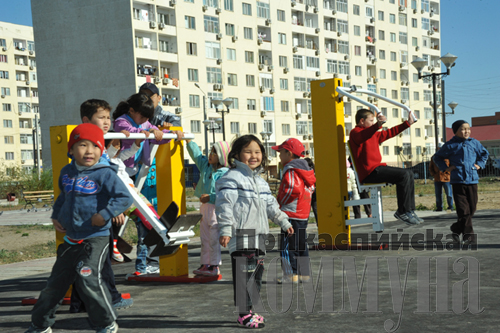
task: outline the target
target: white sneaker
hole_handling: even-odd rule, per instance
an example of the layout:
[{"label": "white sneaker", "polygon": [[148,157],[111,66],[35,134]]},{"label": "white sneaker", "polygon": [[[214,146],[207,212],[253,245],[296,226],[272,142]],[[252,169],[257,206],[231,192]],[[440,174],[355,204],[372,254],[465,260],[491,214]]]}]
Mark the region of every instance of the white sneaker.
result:
[{"label": "white sneaker", "polygon": [[112,260],[113,259],[118,262],[124,262],[124,258],[122,254],[119,251],[115,245],[113,248],[112,256]]},{"label": "white sneaker", "polygon": [[146,274],[158,274],[160,271],[159,267],[156,266],[148,265],[146,269]]}]

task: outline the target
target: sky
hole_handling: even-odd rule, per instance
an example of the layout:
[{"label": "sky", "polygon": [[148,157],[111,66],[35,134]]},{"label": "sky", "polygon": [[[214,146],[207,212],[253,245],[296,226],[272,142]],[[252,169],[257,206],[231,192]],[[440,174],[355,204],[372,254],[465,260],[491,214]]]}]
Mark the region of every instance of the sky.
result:
[{"label": "sky", "polygon": [[[456,120],[462,119],[470,122],[471,117],[494,115],[495,112],[500,112],[500,64],[496,62],[500,55],[500,42],[493,37],[500,29],[500,21],[497,16],[500,11],[500,0],[441,0],[440,16],[441,22],[441,55],[450,53],[458,57],[456,64],[451,70],[450,75],[445,78],[445,96],[446,112],[452,112],[447,104],[453,101],[459,104],[454,115],[448,115],[446,119],[448,127]],[[0,21],[32,26],[32,22],[30,0],[0,0]]]}]

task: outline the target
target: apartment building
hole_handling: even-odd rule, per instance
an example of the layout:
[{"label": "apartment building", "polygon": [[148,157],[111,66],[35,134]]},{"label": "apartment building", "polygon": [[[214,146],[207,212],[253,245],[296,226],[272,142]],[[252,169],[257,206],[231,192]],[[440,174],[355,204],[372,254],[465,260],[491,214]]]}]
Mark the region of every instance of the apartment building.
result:
[{"label": "apartment building", "polygon": [[35,165],[37,153],[34,144],[34,136],[35,117],[39,116],[39,108],[35,48],[32,27],[0,22],[0,99],[1,109],[0,116],[2,125],[0,151],[0,163],[2,169],[9,173],[13,167],[20,166],[27,170],[31,170]]},{"label": "apartment building", "polygon": [[[399,136],[384,143],[381,148],[384,160],[391,165],[413,165],[434,151],[434,133],[431,84],[418,79],[418,74],[410,63],[417,56],[429,61],[423,75],[440,70],[440,5],[438,0],[259,0],[171,0],[89,1],[71,4],[61,0],[55,0],[42,5],[32,2],[34,26],[38,47],[40,81],[48,84],[61,74],[60,66],[71,72],[64,84],[41,86],[41,103],[50,115],[42,121],[43,133],[48,133],[48,125],[80,121],[76,109],[83,100],[100,96],[115,105],[148,81],[156,83],[162,92],[164,109],[181,115],[184,129],[195,134],[195,140],[201,147],[205,146],[204,108],[210,121],[223,116],[216,109],[211,99],[230,99],[229,113],[224,114],[225,139],[232,142],[238,135],[270,133],[265,141],[268,147],[291,137],[301,139],[314,158],[314,133],[311,110],[310,80],[342,77],[345,86],[353,85],[371,90],[408,105],[420,120]],[[387,117],[387,128],[396,125],[408,117],[403,110],[379,100],[368,99],[378,106]],[[346,136],[355,125],[353,116],[362,105],[345,99]],[[214,140],[223,140],[222,127],[213,122],[208,137],[208,145]],[[71,113],[59,113],[54,100],[59,100]],[[269,149],[272,167],[278,163],[275,152]],[[64,23],[58,11],[64,7]],[[68,99],[66,95],[71,92],[73,99]]]}]

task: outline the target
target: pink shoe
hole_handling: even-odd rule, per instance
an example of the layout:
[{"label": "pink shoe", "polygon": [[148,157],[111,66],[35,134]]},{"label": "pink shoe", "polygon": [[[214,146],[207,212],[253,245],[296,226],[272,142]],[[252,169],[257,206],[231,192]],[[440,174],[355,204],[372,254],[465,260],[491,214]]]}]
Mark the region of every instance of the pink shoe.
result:
[{"label": "pink shoe", "polygon": [[193,274],[198,275],[204,275],[204,272],[207,272],[209,269],[208,265],[201,265],[199,268],[193,271]]},{"label": "pink shoe", "polygon": [[252,313],[248,313],[250,314],[240,317],[238,317],[237,322],[240,326],[242,326],[246,328],[255,329],[260,329],[265,327],[265,324],[257,320]]},{"label": "pink shoe", "polygon": [[210,266],[207,271],[202,272],[201,274],[203,274],[205,276],[216,276],[220,274],[220,271],[218,266]]},{"label": "pink shoe", "polygon": [[256,313],[253,313],[251,309],[250,311],[250,314],[252,314],[254,319],[255,320],[260,323],[264,323],[266,321],[264,317]]}]

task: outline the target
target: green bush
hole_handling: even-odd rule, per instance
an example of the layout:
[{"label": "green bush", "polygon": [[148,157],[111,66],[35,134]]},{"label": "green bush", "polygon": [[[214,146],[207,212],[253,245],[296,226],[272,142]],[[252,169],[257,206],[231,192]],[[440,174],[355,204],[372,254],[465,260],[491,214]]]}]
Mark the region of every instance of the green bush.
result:
[{"label": "green bush", "polygon": [[20,191],[21,187],[25,191],[30,191],[53,190],[53,182],[52,169],[43,169],[39,178],[36,170],[28,171],[19,166],[9,167],[3,163],[0,167],[0,198],[5,199],[8,193],[15,193],[18,198],[20,198]]}]

